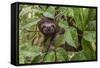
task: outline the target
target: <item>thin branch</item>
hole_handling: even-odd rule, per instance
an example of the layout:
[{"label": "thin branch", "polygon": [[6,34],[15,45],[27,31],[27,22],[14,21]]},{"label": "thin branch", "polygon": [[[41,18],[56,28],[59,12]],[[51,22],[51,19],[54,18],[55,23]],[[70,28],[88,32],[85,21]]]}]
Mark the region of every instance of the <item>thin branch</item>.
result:
[{"label": "thin branch", "polygon": [[24,31],[31,32],[39,32],[41,31],[33,30],[24,29]]}]

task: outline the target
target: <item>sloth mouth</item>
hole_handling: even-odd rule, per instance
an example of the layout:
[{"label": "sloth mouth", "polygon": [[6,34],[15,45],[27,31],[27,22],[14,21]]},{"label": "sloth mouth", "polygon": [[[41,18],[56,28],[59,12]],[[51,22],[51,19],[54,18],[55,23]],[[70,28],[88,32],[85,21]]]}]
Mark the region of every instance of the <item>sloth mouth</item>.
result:
[{"label": "sloth mouth", "polygon": [[47,30],[43,32],[46,34],[53,34],[55,32],[51,30]]},{"label": "sloth mouth", "polygon": [[44,29],[43,33],[44,32],[46,34],[52,34],[56,31],[53,29]]}]

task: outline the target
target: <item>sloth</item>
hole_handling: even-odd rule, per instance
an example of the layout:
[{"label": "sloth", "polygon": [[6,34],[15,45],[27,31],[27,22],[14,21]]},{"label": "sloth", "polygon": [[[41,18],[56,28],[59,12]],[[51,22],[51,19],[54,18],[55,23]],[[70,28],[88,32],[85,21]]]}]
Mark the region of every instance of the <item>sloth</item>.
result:
[{"label": "sloth", "polygon": [[[50,37],[50,42],[48,47],[47,50],[48,51],[56,50],[55,49],[55,43],[57,39],[58,39],[60,35],[65,33],[66,30],[63,28],[59,27],[55,20],[51,18],[45,17],[43,17],[38,23],[38,27],[40,32],[44,35],[44,42],[43,40],[44,44]],[[60,46],[62,47],[67,51],[76,51],[74,52],[82,50],[81,41],[83,33],[79,28],[75,26],[75,20],[71,17],[66,16],[68,17],[63,17],[63,19],[67,20],[69,25],[69,26],[73,27],[77,29],[78,39],[78,44],[76,48],[71,46],[71,45],[67,43],[67,41],[63,44]]]},{"label": "sloth", "polygon": [[[50,37],[50,42],[47,50],[50,51],[54,50],[55,46],[55,42],[59,36],[59,35],[64,34],[65,30],[64,29],[59,27],[57,23],[56,23],[54,19],[46,17],[42,18],[38,23],[38,27],[40,32],[44,35],[44,39],[43,43],[45,43]],[[45,44],[44,45],[45,47]]]},{"label": "sloth", "polygon": [[[55,44],[60,35],[64,34],[66,30],[66,29],[60,27],[57,22],[53,19],[48,17],[43,17],[38,23],[38,27],[40,32],[44,35],[44,39],[43,44],[44,42],[44,46],[45,48],[45,44],[50,37],[50,41],[47,48],[45,52],[46,52],[43,58],[42,62],[43,62],[45,57],[49,51],[55,51],[55,56],[56,54]],[[77,27],[75,26],[75,22],[74,18],[67,16],[62,16],[62,18],[66,20],[68,22],[69,26],[75,28],[77,31],[78,38],[78,42],[77,47],[72,47],[69,43],[68,45],[67,41],[63,44],[59,47],[61,47],[65,49],[66,51],[75,52],[81,51],[82,49],[81,41],[83,36],[83,32]],[[56,59],[55,60],[56,62]]]}]

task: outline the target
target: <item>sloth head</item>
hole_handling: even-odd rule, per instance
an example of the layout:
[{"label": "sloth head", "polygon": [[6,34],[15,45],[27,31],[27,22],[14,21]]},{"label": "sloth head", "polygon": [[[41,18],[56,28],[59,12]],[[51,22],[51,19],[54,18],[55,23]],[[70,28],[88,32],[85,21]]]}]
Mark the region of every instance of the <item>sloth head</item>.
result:
[{"label": "sloth head", "polygon": [[51,34],[55,33],[55,27],[54,23],[45,22],[42,26],[41,24],[41,26],[43,33],[47,34]]},{"label": "sloth head", "polygon": [[56,25],[54,21],[54,19],[49,18],[45,17],[47,18],[42,18],[44,19],[40,20],[39,25],[39,29],[43,34],[47,35],[51,35],[55,33],[56,31]]}]

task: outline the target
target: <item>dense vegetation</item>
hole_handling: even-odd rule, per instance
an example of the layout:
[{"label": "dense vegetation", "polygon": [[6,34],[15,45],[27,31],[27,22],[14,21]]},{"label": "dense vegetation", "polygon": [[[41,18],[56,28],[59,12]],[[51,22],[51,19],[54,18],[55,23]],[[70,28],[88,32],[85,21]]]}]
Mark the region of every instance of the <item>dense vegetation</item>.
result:
[{"label": "dense vegetation", "polygon": [[[31,63],[40,63],[41,60],[44,54],[43,52],[42,54],[43,46],[42,48],[43,35],[39,32],[33,32],[30,30],[38,30],[37,26],[37,22],[41,19],[41,17],[45,16],[46,17],[54,18],[56,13],[58,14],[56,15],[63,15],[70,16],[74,18],[76,22],[76,26],[80,28],[83,32],[83,36],[82,43],[83,50],[78,52],[67,52],[62,48],[59,47],[62,42],[66,41],[74,47],[76,47],[77,41],[77,34],[75,29],[68,26],[67,21],[64,21],[66,20],[60,18],[60,16],[57,17],[57,19],[59,26],[63,28],[68,29],[56,42],[56,53],[57,58],[56,62],[65,61],[73,61],[90,60],[95,60],[96,58],[96,9],[92,8],[88,8],[70,7],[66,7],[48,6],[30,5],[20,5],[19,8],[19,62],[20,64]],[[45,62],[55,62],[55,56],[54,52],[50,52],[46,55],[45,60]],[[47,43],[48,44],[49,40]]]}]

